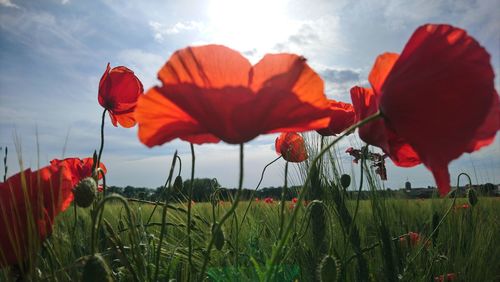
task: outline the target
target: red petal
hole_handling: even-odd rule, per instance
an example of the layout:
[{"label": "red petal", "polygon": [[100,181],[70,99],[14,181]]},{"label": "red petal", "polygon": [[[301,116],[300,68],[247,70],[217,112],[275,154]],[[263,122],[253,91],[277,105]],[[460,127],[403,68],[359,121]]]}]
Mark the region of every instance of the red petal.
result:
[{"label": "red petal", "polygon": [[444,197],[445,196],[451,191],[450,182],[450,177],[449,172],[447,167],[446,166],[444,167],[430,167],[430,169],[435,179],[438,189],[440,196]]},{"label": "red petal", "polygon": [[500,129],[500,103],[499,98],[497,93],[493,98],[493,102],[491,105],[490,110],[488,115],[481,126],[476,132],[474,139],[469,145],[466,151],[471,152],[478,150],[482,147],[486,146],[492,143],[498,130]]},{"label": "red petal", "polygon": [[219,45],[208,45],[197,47],[190,47],[176,51],[162,68],[158,74],[158,78],[162,81],[164,85],[177,84],[190,84],[202,88],[220,88],[228,86],[248,86],[249,73],[251,68],[250,62],[239,53],[229,48]]},{"label": "red petal", "polygon": [[[177,138],[196,138],[193,140],[212,142],[217,139],[213,136],[208,136],[206,131],[202,128],[198,122],[159,92],[160,88],[152,88],[144,95],[139,100],[135,112],[135,116],[139,124],[139,129],[138,133],[140,141],[149,147],[162,144]],[[201,139],[200,136],[205,137],[205,139]]]},{"label": "red petal", "polygon": [[355,113],[353,105],[347,103],[339,102],[334,100],[330,100],[330,117],[331,119],[328,127],[316,131],[323,136],[329,136],[339,134],[354,124],[356,119]]},{"label": "red petal", "polygon": [[275,140],[276,151],[281,154],[286,161],[293,162],[301,162],[307,159],[308,156],[304,140],[299,134],[295,133],[283,133]]},{"label": "red petal", "polygon": [[394,53],[385,53],[378,56],[371,71],[369,75],[369,81],[372,86],[374,91],[376,95],[380,95],[382,87],[389,73],[393,67],[399,56],[398,54]]},{"label": "red petal", "polygon": [[494,76],[489,54],[471,37],[463,30],[446,25],[427,25],[421,27],[413,34],[383,85],[380,101],[380,107],[390,127],[402,138],[408,141],[424,163],[430,167],[443,167],[466,151],[486,117],[491,106],[492,96],[495,92],[493,80]]}]

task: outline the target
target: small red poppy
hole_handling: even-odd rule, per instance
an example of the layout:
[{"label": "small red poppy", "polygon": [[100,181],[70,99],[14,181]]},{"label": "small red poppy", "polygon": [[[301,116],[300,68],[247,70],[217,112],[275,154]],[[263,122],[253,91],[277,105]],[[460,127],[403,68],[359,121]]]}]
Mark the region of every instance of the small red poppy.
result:
[{"label": "small red poppy", "polygon": [[292,203],[295,203],[293,204],[297,203],[298,199],[299,198],[296,197],[292,198]]},{"label": "small red poppy", "polygon": [[139,138],[141,142],[150,147],[163,144],[176,138],[199,144],[223,141],[232,144],[240,144],[251,140],[261,134],[280,132],[304,131],[326,127],[330,120],[327,100],[324,94],[323,80],[307,64],[305,58],[291,54],[268,54],[254,66],[238,52],[221,45],[207,45],[196,47],[189,47],[176,51],[157,74],[163,85],[152,88],[144,96],[140,97],[135,113],[139,126]]},{"label": "small red poppy", "polygon": [[307,159],[308,156],[304,140],[300,134],[294,133],[282,133],[275,141],[275,147],[277,153],[282,155],[285,160],[291,162],[301,162]]},{"label": "small red poppy", "polygon": [[142,83],[135,75],[133,71],[123,66],[119,66],[112,69],[110,67],[109,63],[100,81],[99,86],[98,101],[101,106],[108,110],[112,123],[116,127],[118,123],[125,128],[133,127],[136,123],[134,116],[134,111],[138,99],[144,91]]},{"label": "small red poppy", "polygon": [[265,203],[270,204],[274,202],[273,198],[269,197],[266,197],[264,200]]},{"label": "small red poppy", "polygon": [[[434,281],[443,282],[448,281],[452,281],[456,280],[457,276],[455,273],[447,273],[446,275],[442,275],[436,276],[434,277]],[[446,276],[446,280],[445,278]]]},{"label": "small red poppy", "polygon": [[10,177],[4,183],[0,183],[0,231],[0,268],[26,261],[39,248],[41,243],[51,232],[54,219],[58,214],[69,206],[72,195],[72,176],[69,170],[57,165],[51,165],[34,172],[28,169]]},{"label": "small red poppy", "polygon": [[441,195],[446,195],[450,190],[450,177],[447,167],[449,162],[457,158],[464,152],[472,152],[491,143],[500,127],[500,113],[499,98],[494,89],[494,75],[489,55],[483,47],[463,30],[447,25],[434,25],[428,24],[418,28],[409,40],[401,54],[386,53],[378,57],[368,78],[374,90],[357,87],[351,88],[351,97],[359,121],[380,109],[384,117],[359,128],[359,135],[365,142],[382,148],[390,157],[396,165],[408,167],[423,163],[432,171]]},{"label": "small red poppy", "polygon": [[352,104],[340,102],[333,100],[329,100],[330,106],[330,115],[331,119],[328,127],[316,131],[323,136],[330,136],[342,133],[345,130],[351,126],[355,123],[355,113]]}]

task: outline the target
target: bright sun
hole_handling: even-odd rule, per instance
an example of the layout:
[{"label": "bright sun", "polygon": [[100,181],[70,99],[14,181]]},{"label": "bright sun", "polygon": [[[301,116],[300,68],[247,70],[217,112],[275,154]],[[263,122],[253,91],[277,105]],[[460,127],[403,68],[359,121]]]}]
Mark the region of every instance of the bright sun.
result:
[{"label": "bright sun", "polygon": [[209,7],[210,29],[214,40],[241,51],[247,51],[270,52],[276,44],[287,40],[294,28],[293,23],[287,16],[287,0],[212,0]]}]

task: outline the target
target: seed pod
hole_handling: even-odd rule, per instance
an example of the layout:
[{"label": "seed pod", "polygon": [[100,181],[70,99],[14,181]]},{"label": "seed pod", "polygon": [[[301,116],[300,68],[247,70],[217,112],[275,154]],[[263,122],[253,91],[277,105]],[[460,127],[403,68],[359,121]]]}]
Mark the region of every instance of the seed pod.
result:
[{"label": "seed pod", "polygon": [[97,189],[97,184],[95,180],[91,177],[86,177],[77,184],[73,191],[75,203],[80,207],[85,208],[89,207],[92,204],[96,197]]},{"label": "seed pod", "polygon": [[351,181],[351,177],[350,176],[346,174],[342,174],[340,178],[340,182],[343,188],[346,189],[350,186]]},{"label": "seed pod", "polygon": [[319,265],[318,271],[318,275],[321,282],[333,282],[337,281],[337,273],[340,273],[340,264],[335,257],[330,255],[326,255],[321,261]]},{"label": "seed pod", "polygon": [[225,242],[224,234],[222,230],[222,228],[217,228],[218,224],[217,223],[212,225],[212,231],[214,238],[214,244],[217,250],[221,251],[223,247]]},{"label": "seed pod", "polygon": [[183,187],[183,181],[181,176],[180,175],[175,178],[173,188],[174,186],[174,191],[181,191]]},{"label": "seed pod", "polygon": [[110,282],[114,281],[111,270],[107,264],[104,260],[99,254],[95,254],[87,260],[83,270],[82,282],[98,282],[96,281]]},{"label": "seed pod", "polygon": [[467,192],[468,201],[471,206],[475,206],[478,202],[478,199],[477,194],[475,190],[471,188],[469,188]]}]

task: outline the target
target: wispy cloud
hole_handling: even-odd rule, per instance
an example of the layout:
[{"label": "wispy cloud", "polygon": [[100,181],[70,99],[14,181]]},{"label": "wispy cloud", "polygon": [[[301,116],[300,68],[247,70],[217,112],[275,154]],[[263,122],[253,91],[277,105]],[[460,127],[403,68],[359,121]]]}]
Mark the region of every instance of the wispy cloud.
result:
[{"label": "wispy cloud", "polygon": [[204,25],[202,22],[194,21],[190,21],[178,22],[172,25],[168,25],[155,21],[149,21],[149,25],[153,31],[155,40],[162,42],[167,36],[172,35],[178,34],[187,31],[201,31],[204,29]]},{"label": "wispy cloud", "polygon": [[20,8],[19,6],[11,2],[13,1],[10,0],[0,0],[0,5],[7,7],[16,8]]}]

